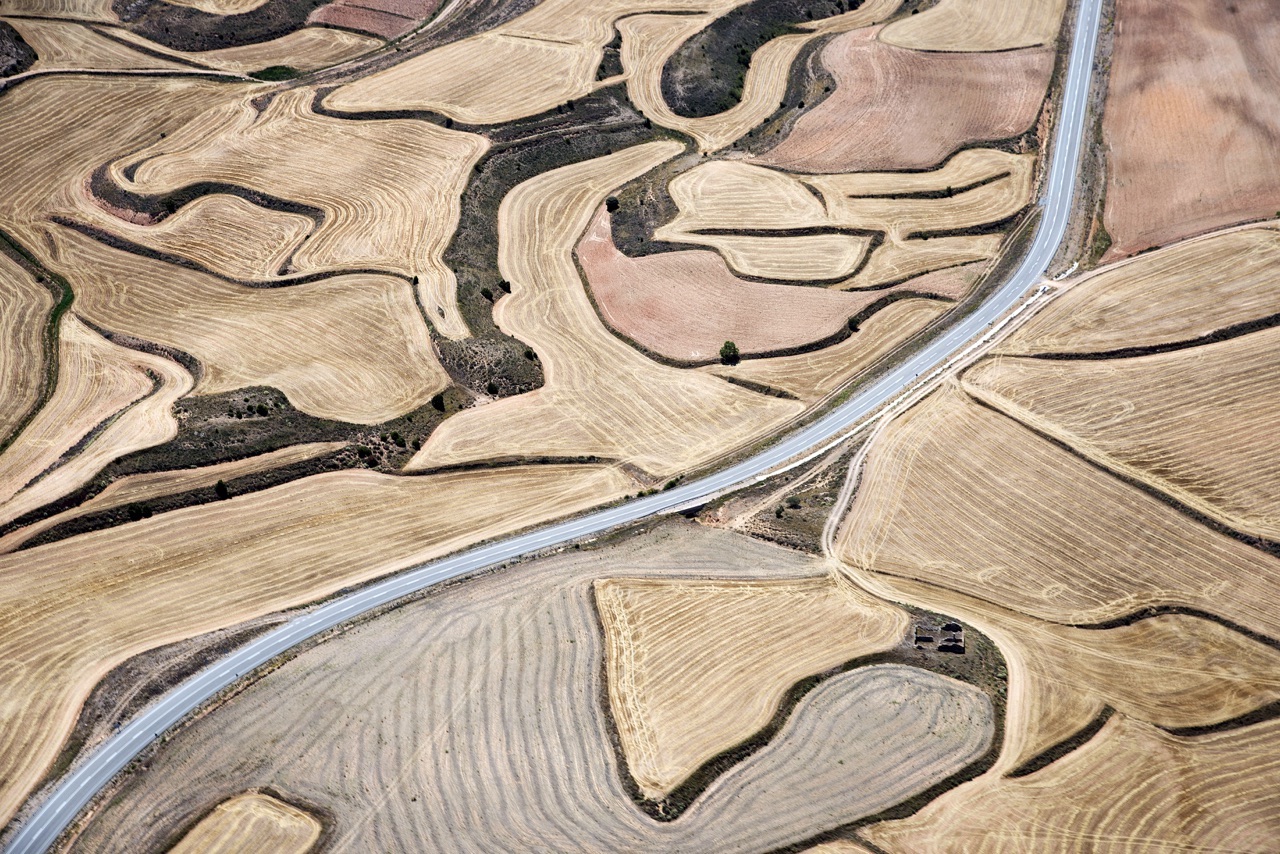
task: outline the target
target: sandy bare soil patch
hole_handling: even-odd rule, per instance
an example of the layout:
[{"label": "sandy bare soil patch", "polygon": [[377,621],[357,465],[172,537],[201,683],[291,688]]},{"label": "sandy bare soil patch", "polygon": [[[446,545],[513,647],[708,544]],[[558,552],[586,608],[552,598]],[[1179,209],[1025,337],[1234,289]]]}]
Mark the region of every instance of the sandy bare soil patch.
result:
[{"label": "sandy bare soil patch", "polygon": [[0,251],[0,443],[4,443],[38,401],[45,374],[44,335],[48,316],[54,305],[54,300],[48,288],[34,280],[30,273],[7,255]]},{"label": "sandy bare soil patch", "polygon": [[1280,635],[1275,592],[1280,581],[1280,561],[1223,534],[1216,533],[1157,499],[1093,467],[1004,415],[981,406],[956,387],[948,385],[895,421],[873,447],[837,551],[846,561],[861,569],[919,580],[985,599],[1041,619],[1072,624],[1093,623],[1124,617],[1148,605],[1184,606],[1212,613],[1274,638]]},{"label": "sandy bare soil patch", "polygon": [[654,822],[631,803],[610,737],[608,704],[604,697],[604,642],[590,596],[594,579],[623,575],[634,578],[699,577],[711,580],[794,580],[823,572],[822,562],[738,535],[678,522],[605,548],[557,556],[448,587],[301,654],[171,741],[144,774],[136,776],[79,840],[77,850],[152,850],[184,824],[232,794],[265,785],[334,816],[332,846],[370,849],[620,851],[767,851],[806,839],[922,790],[980,755],[991,738],[991,707],[977,689],[930,673],[897,666],[858,669],[827,680],[805,696],[773,741],[719,778],[676,823]]},{"label": "sandy bare soil patch", "polygon": [[339,0],[317,8],[308,16],[307,23],[324,27],[339,27],[379,36],[385,39],[393,39],[404,35],[419,22],[415,20],[381,10]]},{"label": "sandy bare soil patch", "polygon": [[1276,270],[1280,268],[1280,234],[1271,226],[1260,226],[1190,241],[1148,254],[1084,277],[1001,345],[1000,352],[1015,354],[1064,353],[1099,353],[1196,339],[1224,328],[1280,313],[1280,290],[1275,287]]},{"label": "sandy bare soil patch", "polygon": [[344,442],[316,442],[282,448],[276,451],[205,467],[154,472],[127,476],[113,482],[92,498],[75,507],[18,529],[0,538],[0,553],[13,551],[33,536],[75,518],[190,490],[214,487],[219,480],[229,480],[293,464],[330,453],[345,446]]},{"label": "sandy bare soil patch", "polygon": [[340,588],[438,556],[475,542],[616,498],[634,486],[618,469],[598,466],[537,466],[418,477],[398,477],[362,471],[322,474],[225,501],[165,513],[134,523],[86,534],[0,558],[0,697],[0,780],[0,819],[6,820],[58,754],[90,689],[114,666],[144,650],[322,598]]},{"label": "sandy bare soil patch", "polygon": [[965,375],[968,390],[1039,431],[1052,435],[1109,468],[1139,479],[1231,527],[1272,540],[1280,540],[1280,456],[1274,452],[1275,419],[1280,407],[1280,329],[1273,328],[1217,343],[1145,357],[1099,361],[1024,359],[1003,356],[976,366]]},{"label": "sandy bare soil patch", "polygon": [[688,579],[611,578],[595,582],[596,601],[604,628],[609,700],[629,770],[645,797],[656,799],[663,797],[709,759],[749,737],[771,719],[788,688],[801,679],[853,659],[895,647],[908,628],[908,614],[828,575],[795,581],[707,581]]},{"label": "sandy bare soil patch", "polygon": [[921,51],[1003,51],[1032,46],[1054,46],[1062,21],[1067,0],[940,0],[938,4],[920,14],[897,21],[885,27],[880,39],[890,44]]},{"label": "sandy bare soil patch", "polygon": [[576,251],[600,313],[609,326],[646,348],[673,359],[692,361],[714,359],[725,340],[732,340],[745,355],[804,346],[842,332],[851,317],[886,295],[887,291],[844,293],[817,288],[757,283],[733,277],[720,257],[713,252],[681,251],[631,258],[618,251],[612,241],[608,214],[601,209]]},{"label": "sandy bare soil patch", "polygon": [[896,47],[876,38],[875,28],[840,34],[822,49],[821,62],[837,82],[833,94],[801,117],[779,144],[753,161],[798,172],[851,172],[932,167],[963,146],[974,142],[1015,137],[1034,124],[1047,90],[1055,56],[1051,49],[1032,49],[990,54],[956,54],[914,51]]},{"label": "sandy bare soil patch", "polygon": [[115,458],[171,439],[178,430],[171,412],[172,405],[192,388],[193,380],[183,368],[165,358],[133,350],[111,343],[82,323],[73,313],[62,317],[59,330],[58,377],[54,393],[0,457],[0,522],[6,522],[75,490]]},{"label": "sandy bare soil patch", "polygon": [[306,812],[265,794],[253,792],[237,796],[219,805],[173,847],[174,854],[235,854],[249,850],[269,851],[273,854],[306,854],[319,839],[322,827],[318,820]]},{"label": "sandy bare soil patch", "polygon": [[1103,130],[1108,150],[1105,226],[1114,242],[1105,258],[1112,259],[1232,223],[1273,216],[1280,207],[1280,50],[1280,17],[1268,0],[1244,0],[1227,4],[1177,0],[1128,0],[1117,4],[1116,32]]},{"label": "sandy bare soil patch", "polygon": [[[305,242],[299,241],[290,259],[290,269],[302,272],[371,268],[420,277],[419,293],[434,325],[449,338],[465,337],[468,333],[457,310],[455,277],[440,258],[458,222],[460,195],[473,166],[489,145],[482,137],[405,119],[345,121],[311,113],[313,91],[301,89],[278,94],[262,114],[247,99],[212,109],[155,144],[111,166],[111,178],[126,191],[163,194],[200,181],[227,182],[319,208],[325,216]],[[205,210],[205,222],[211,242],[232,239],[240,219],[213,220]],[[131,176],[125,167],[138,164]]]},{"label": "sandy bare soil patch", "polygon": [[1204,727],[1235,719],[1280,698],[1280,651],[1207,619],[1177,614],[1164,614],[1105,629],[1070,627],[1039,620],[945,588],[877,575],[875,583],[880,592],[921,607],[943,610],[977,627],[997,643],[1009,668],[1004,747],[992,775],[1016,771],[1029,761],[1086,729],[1108,707],[1132,718],[1168,728]]},{"label": "sandy bare soil patch", "polygon": [[58,269],[83,272],[73,278],[78,313],[102,327],[166,345],[193,355],[204,369],[195,393],[215,393],[264,384],[280,389],[299,411],[355,423],[375,424],[425,405],[433,394],[449,385],[449,379],[434,357],[428,331],[414,303],[409,283],[388,276],[351,274],[284,288],[247,288],[208,275],[114,249],[64,228],[55,234]]},{"label": "sandy bare soil patch", "polygon": [[859,832],[885,852],[1014,852],[1079,849],[1102,852],[1143,851],[1209,851],[1262,852],[1272,850],[1280,819],[1280,721],[1273,720],[1240,729],[1191,738],[1172,736],[1148,725],[1116,715],[1090,743],[1032,776],[1019,779],[1001,779],[988,775],[951,791],[911,818],[867,827]]},{"label": "sandy bare soil patch", "polygon": [[547,381],[541,389],[457,413],[439,426],[409,465],[411,470],[503,457],[594,456],[628,461],[659,477],[680,472],[775,429],[800,411],[802,405],[743,390],[704,373],[660,366],[607,331],[589,300],[572,256],[573,248],[610,191],[681,151],[679,143],[664,141],[639,145],[615,154],[550,171],[517,186],[504,198],[499,215],[499,269],[513,291],[498,301],[493,315],[501,330],[529,344],[540,356]]},{"label": "sandy bare soil patch", "polygon": [[864,322],[856,333],[844,341],[823,349],[798,355],[743,361],[734,366],[716,365],[701,369],[716,375],[744,380],[789,393],[808,404],[817,401],[876,364],[882,357],[909,338],[949,308],[948,304],[932,300],[904,299],[889,305]]}]

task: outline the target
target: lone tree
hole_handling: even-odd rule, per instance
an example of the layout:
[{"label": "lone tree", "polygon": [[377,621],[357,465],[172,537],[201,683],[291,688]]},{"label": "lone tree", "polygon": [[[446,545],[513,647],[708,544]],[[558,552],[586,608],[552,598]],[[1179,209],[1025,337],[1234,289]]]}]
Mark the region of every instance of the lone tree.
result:
[{"label": "lone tree", "polygon": [[736,344],[731,341],[726,341],[720,349],[719,354],[720,359],[723,364],[730,365],[737,364],[740,360],[740,353]]}]

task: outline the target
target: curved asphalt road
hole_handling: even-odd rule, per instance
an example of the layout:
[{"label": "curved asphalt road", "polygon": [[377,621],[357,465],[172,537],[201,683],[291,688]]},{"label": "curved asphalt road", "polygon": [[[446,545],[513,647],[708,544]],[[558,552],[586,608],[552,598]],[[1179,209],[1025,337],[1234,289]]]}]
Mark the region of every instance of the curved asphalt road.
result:
[{"label": "curved asphalt road", "polygon": [[12,838],[5,852],[26,854],[46,850],[90,799],[156,737],[244,674],[302,642],[360,614],[431,585],[558,544],[585,537],[659,513],[692,504],[752,478],[831,439],[907,388],[917,376],[937,367],[1012,307],[1042,276],[1064,236],[1077,177],[1102,0],[1082,0],[1068,69],[1062,111],[1043,206],[1043,215],[1029,253],[1011,279],[974,312],[905,363],[817,421],[753,457],[701,480],[420,566],[338,598],[253,641],[188,679],[127,723],[68,774]]}]

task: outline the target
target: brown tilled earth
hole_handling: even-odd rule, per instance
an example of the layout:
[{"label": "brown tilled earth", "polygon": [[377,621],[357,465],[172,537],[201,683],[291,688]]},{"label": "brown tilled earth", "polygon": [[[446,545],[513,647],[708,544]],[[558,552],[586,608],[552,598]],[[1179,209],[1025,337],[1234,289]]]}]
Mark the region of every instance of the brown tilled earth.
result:
[{"label": "brown tilled earth", "polygon": [[1054,52],[1046,47],[995,53],[951,53],[911,51],[877,41],[878,27],[838,35],[821,53],[822,63],[837,82],[833,94],[798,121],[790,134],[776,147],[757,158],[757,162],[796,171],[821,173],[925,168],[937,165],[958,148],[976,141],[1005,139],[1025,133],[1035,122],[1053,70]]},{"label": "brown tilled earth", "polygon": [[1280,5],[1268,0],[1117,0],[1115,42],[1109,93],[1104,119],[1104,134],[1109,153],[1105,224],[1113,242],[1104,260],[1114,259],[1233,223],[1274,216],[1280,208]]}]

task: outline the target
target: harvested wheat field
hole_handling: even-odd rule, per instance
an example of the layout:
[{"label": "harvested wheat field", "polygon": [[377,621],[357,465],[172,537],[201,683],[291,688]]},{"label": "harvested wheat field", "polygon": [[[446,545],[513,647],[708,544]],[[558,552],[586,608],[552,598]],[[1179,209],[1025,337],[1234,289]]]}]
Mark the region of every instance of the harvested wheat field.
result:
[{"label": "harvested wheat field", "polygon": [[73,313],[61,318],[58,347],[58,378],[52,396],[0,456],[0,522],[7,522],[77,489],[113,459],[173,438],[178,426],[170,411],[175,401],[192,389],[193,379],[182,367],[167,359],[114,344],[84,325]]},{"label": "harvested wheat field", "polygon": [[184,54],[190,59],[225,71],[245,74],[275,65],[286,64],[301,71],[312,71],[349,61],[379,48],[384,43],[379,39],[344,30],[321,27],[306,27],[272,40],[260,43]]},{"label": "harvested wheat field", "polygon": [[1054,360],[1001,357],[979,364],[964,375],[967,391],[1037,430],[1069,444],[1074,450],[1124,475],[1142,481],[1230,527],[1274,541],[1280,540],[1280,459],[1272,444],[1276,414],[1280,409],[1280,329],[1273,328],[1211,344],[1136,358],[1100,360]]},{"label": "harvested wheat field", "polygon": [[375,424],[422,406],[450,382],[433,355],[429,333],[418,312],[408,283],[386,275],[350,274],[283,288],[252,288],[230,283],[206,274],[114,249],[67,228],[55,232],[56,267],[72,274],[77,313],[101,327],[176,348],[195,357],[204,369],[195,392],[209,394],[264,384],[280,389],[298,409],[315,415],[357,423]]},{"label": "harvested wheat field", "polygon": [[967,266],[983,269],[986,264],[977,264],[995,257],[1004,241],[1002,234],[981,234],[923,238],[910,240],[890,239],[877,248],[857,275],[837,286],[842,289],[875,288],[914,279],[911,286],[918,290],[928,273],[951,271]]},{"label": "harvested wheat field", "polygon": [[851,660],[895,647],[907,631],[908,614],[870,597],[832,576],[789,581],[704,581],[688,579],[612,578],[595,582],[595,598],[604,630],[609,701],[629,771],[645,797],[662,798],[706,761],[741,742],[770,721],[788,687],[803,678]]},{"label": "harvested wheat field", "polygon": [[1178,737],[1116,714],[1090,743],[1033,775],[1019,779],[983,777],[947,793],[913,817],[864,828],[858,832],[884,852],[928,852],[965,851],[1016,852],[1083,847],[1097,852],[1180,851],[1266,852],[1273,849],[1280,826],[1280,721],[1272,720],[1239,729],[1195,737]]},{"label": "harvested wheat field", "polygon": [[678,216],[655,231],[656,239],[717,245],[722,231],[769,231],[808,228],[845,229],[857,232],[881,232],[898,241],[933,232],[969,228],[1010,218],[1029,203],[1034,185],[1036,157],[981,149],[960,153],[941,168],[925,173],[859,173],[798,178],[766,168],[733,161],[712,161],[695,167],[672,181],[669,190],[679,209]]},{"label": "harvested wheat field", "polygon": [[321,823],[308,813],[263,793],[252,792],[237,796],[217,806],[170,850],[176,854],[234,854],[248,850],[269,851],[273,854],[307,854],[319,839],[322,828]]},{"label": "harvested wheat field", "polygon": [[604,157],[554,170],[520,184],[505,197],[499,213],[499,269],[513,290],[495,306],[494,317],[500,329],[533,347],[543,361],[546,383],[536,391],[466,410],[443,422],[407,467],[418,470],[497,458],[555,456],[594,456],[631,463],[658,477],[677,473],[769,433],[800,411],[802,405],[740,389],[705,373],[660,366],[608,332],[588,298],[573,259],[573,248],[612,189],[677,154],[683,147],[670,141],[644,144]]},{"label": "harvested wheat field", "polygon": [[1178,0],[1125,0],[1117,4],[1115,41],[1103,131],[1108,151],[1105,225],[1113,242],[1104,260],[1118,258],[1229,224],[1274,216],[1280,205],[1280,50],[1280,16],[1269,0],[1240,0],[1228,4]]},{"label": "harvested wheat field", "polygon": [[801,582],[826,569],[818,560],[731,533],[673,521],[606,547],[553,557],[444,588],[306,651],[171,739],[144,775],[135,775],[75,842],[74,850],[151,850],[234,793],[268,785],[290,800],[314,806],[333,818],[328,845],[379,850],[713,850],[766,851],[799,842],[922,790],[980,756],[992,737],[992,711],[984,695],[966,684],[901,665],[856,669],[825,680],[803,697],[780,731],[762,749],[727,771],[675,822],[654,822],[633,804],[611,739],[604,669],[605,643],[592,602],[593,581],[616,577],[636,579],[700,578],[716,582]]},{"label": "harvested wheat field", "polygon": [[[460,215],[458,198],[476,161],[488,147],[482,137],[407,119],[345,121],[312,113],[313,91],[299,89],[277,95],[261,115],[248,99],[213,109],[147,148],[111,165],[110,178],[125,191],[147,194],[168,193],[202,181],[225,182],[318,208],[323,216],[312,233],[296,243],[288,260],[290,271],[309,272],[371,268],[420,278],[419,293],[433,324],[448,338],[466,337],[467,330],[457,311],[454,275],[440,259]],[[221,221],[212,219],[206,209],[203,219],[210,241],[233,240],[241,224],[238,216]],[[153,239],[150,245],[164,250],[166,245]]]},{"label": "harvested wheat field", "polygon": [[1280,698],[1280,651],[1210,620],[1184,614],[1162,614],[1107,628],[1078,628],[1042,621],[942,587],[892,577],[863,575],[859,578],[881,594],[922,607],[944,610],[978,627],[998,644],[1009,670],[1004,745],[992,774],[1021,773],[1028,762],[1083,732],[1109,707],[1133,719],[1172,729],[1218,725],[1257,710]]},{"label": "harvested wheat field", "polygon": [[282,448],[276,451],[205,467],[153,472],[126,476],[111,483],[99,493],[75,507],[31,523],[0,537],[0,553],[14,551],[32,537],[75,518],[191,490],[214,487],[219,480],[229,480],[294,464],[330,453],[345,447],[344,442],[316,442]]},{"label": "harvested wheat field", "polygon": [[1016,355],[1067,353],[1105,353],[1191,341],[1225,329],[1280,313],[1280,289],[1275,288],[1275,271],[1280,265],[1280,235],[1273,226],[1258,226],[1195,239],[1126,261],[1082,278],[1000,345],[998,352]]},{"label": "harvested wheat field", "polygon": [[877,364],[882,358],[948,310],[949,304],[934,300],[904,299],[895,302],[878,311],[862,324],[857,332],[844,341],[823,349],[801,354],[764,359],[745,360],[736,365],[714,365],[701,369],[716,375],[742,380],[787,393],[808,404],[818,401]]},{"label": "harvested wheat field", "polygon": [[1015,137],[1032,128],[1045,98],[1054,62],[1052,49],[1030,49],[989,54],[921,52],[897,47],[876,36],[882,31],[873,28],[840,34],[822,49],[821,62],[836,81],[833,93],[798,119],[793,129],[775,146],[752,161],[796,172],[824,173],[930,168],[969,143]]},{"label": "harvested wheat field", "polygon": [[87,21],[109,23],[117,23],[118,19],[112,9],[112,0],[6,0],[2,11],[6,15],[27,15],[77,21]]},{"label": "harvested wheat field", "polygon": [[1212,613],[1272,638],[1280,636],[1275,593],[1280,577],[1280,560],[1206,527],[1157,499],[1106,474],[1005,416],[979,405],[954,385],[947,385],[893,423],[873,446],[837,550],[843,559],[859,569],[913,579],[965,593],[1044,620],[1073,624],[1094,623],[1125,617],[1150,605],[1182,606]]},{"label": "harvested wheat field", "polygon": [[885,27],[880,39],[890,44],[919,51],[1004,51],[1033,46],[1054,46],[1061,26],[1067,0],[941,0],[936,5],[920,14],[899,20]]},{"label": "harvested wheat field", "polygon": [[45,377],[44,339],[48,316],[54,305],[54,300],[48,288],[36,281],[28,271],[5,253],[0,251],[0,448],[9,440],[13,432],[38,402]]},{"label": "harvested wheat field", "polygon": [[[684,42],[711,23],[717,15],[636,14],[617,20],[617,30],[622,39],[621,60],[627,79],[628,95],[642,113],[656,124],[693,136],[701,151],[715,151],[733,143],[773,114],[785,97],[795,60],[806,46],[816,38],[868,26],[889,17],[901,4],[901,0],[868,0],[857,9],[817,21],[803,23],[794,28],[808,32],[790,32],[770,40],[753,53],[743,81],[741,98],[734,106],[716,115],[700,118],[683,117],[671,109],[662,94],[662,75],[668,61]],[[703,7],[721,12],[741,3],[705,3]],[[661,11],[675,11],[678,5],[669,3]]]},{"label": "harvested wheat field", "polygon": [[93,70],[160,69],[176,70],[185,68],[182,63],[133,49],[101,34],[91,27],[72,23],[68,21],[14,18],[5,20],[36,53],[37,59],[29,72],[45,72],[62,69]]},{"label": "harvested wheat field", "polygon": [[[633,259],[623,254],[613,245],[608,214],[601,209],[577,248],[577,256],[603,320],[613,329],[647,349],[671,359],[696,362],[714,359],[724,341],[733,340],[744,355],[799,348],[844,332],[851,318],[892,292],[883,290],[853,293],[752,282],[734,277],[716,253],[695,251],[660,253]],[[955,297],[955,293],[943,292],[938,297]]]},{"label": "harvested wheat field", "polygon": [[114,666],[142,651],[265,614],[303,605],[350,585],[448,553],[466,545],[614,499],[634,487],[631,480],[615,468],[583,465],[522,467],[418,477],[398,477],[363,471],[326,473],[228,500],[184,509],[0,557],[0,697],[0,780],[0,816],[6,821],[57,756],[90,689]]}]

